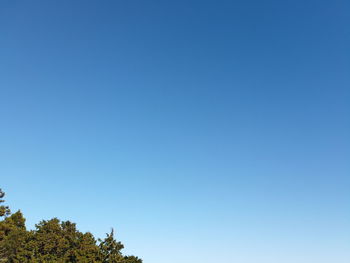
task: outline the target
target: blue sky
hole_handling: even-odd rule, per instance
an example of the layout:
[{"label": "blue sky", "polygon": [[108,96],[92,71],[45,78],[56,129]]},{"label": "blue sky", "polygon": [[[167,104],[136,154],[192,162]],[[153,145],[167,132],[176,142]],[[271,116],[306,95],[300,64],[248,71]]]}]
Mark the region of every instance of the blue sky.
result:
[{"label": "blue sky", "polygon": [[347,263],[350,259],[350,49],[350,5],[348,1],[259,1],[255,0],[241,1],[16,1],[5,0],[0,3],[0,185],[7,193],[7,200],[13,209],[22,209],[31,228],[38,220],[54,217],[77,222],[79,228],[101,237],[113,227],[126,246],[125,253],[139,255],[147,263],[237,262],[242,263]]}]

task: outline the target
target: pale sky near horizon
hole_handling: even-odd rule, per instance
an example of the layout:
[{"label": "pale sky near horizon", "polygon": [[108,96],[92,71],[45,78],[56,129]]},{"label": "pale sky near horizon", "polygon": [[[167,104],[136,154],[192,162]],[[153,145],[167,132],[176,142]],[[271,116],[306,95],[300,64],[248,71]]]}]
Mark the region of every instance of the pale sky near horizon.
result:
[{"label": "pale sky near horizon", "polygon": [[13,210],[22,209],[30,229],[40,220],[55,217],[76,222],[79,229],[101,237],[113,227],[126,247],[125,253],[139,256],[147,263],[211,263],[215,262],[252,263],[350,263],[350,2],[345,0],[325,1],[308,0],[172,1],[109,0],[101,1],[32,1],[2,0],[0,4],[0,186],[6,193],[6,199]]}]

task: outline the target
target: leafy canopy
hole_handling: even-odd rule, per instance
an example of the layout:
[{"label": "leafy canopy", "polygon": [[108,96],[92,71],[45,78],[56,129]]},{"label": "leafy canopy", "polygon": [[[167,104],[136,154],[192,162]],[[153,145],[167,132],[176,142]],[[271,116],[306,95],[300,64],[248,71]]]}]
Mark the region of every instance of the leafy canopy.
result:
[{"label": "leafy canopy", "polygon": [[90,232],[84,233],[77,230],[76,224],[69,221],[61,221],[56,218],[49,220],[43,220],[36,225],[34,230],[27,230],[25,224],[25,219],[20,210],[12,214],[8,206],[3,205],[5,193],[0,188],[0,262],[13,263],[142,263],[142,260],[134,256],[124,256],[121,251],[125,246],[120,242],[116,241],[113,230],[103,239],[96,240]]}]

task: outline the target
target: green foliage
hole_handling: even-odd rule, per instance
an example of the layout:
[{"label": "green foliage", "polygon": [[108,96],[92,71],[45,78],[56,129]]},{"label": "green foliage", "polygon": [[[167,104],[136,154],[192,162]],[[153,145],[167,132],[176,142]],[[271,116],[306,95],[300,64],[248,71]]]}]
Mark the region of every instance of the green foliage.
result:
[{"label": "green foliage", "polygon": [[4,201],[3,198],[5,195],[6,194],[2,191],[1,187],[0,190],[0,217],[7,216],[10,214],[10,210],[8,206],[1,205]]},{"label": "green foliage", "polygon": [[[133,256],[124,256],[121,251],[124,247],[121,242],[116,241],[113,230],[107,235],[105,239],[96,241],[93,235],[89,232],[85,233],[78,231],[75,224],[69,221],[61,221],[56,218],[49,220],[43,220],[36,225],[34,230],[27,230],[25,224],[25,219],[21,211],[11,214],[9,207],[1,205],[0,208],[0,215],[3,219],[0,222],[0,262],[13,263],[142,263],[142,260]],[[4,202],[3,198],[5,194],[0,190],[0,203]]]}]

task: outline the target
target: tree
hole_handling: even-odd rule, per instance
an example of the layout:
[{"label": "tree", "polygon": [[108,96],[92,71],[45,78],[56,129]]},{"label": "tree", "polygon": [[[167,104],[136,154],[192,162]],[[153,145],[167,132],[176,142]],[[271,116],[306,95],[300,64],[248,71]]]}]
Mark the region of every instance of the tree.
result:
[{"label": "tree", "polygon": [[[10,210],[8,206],[0,205],[0,217],[7,216],[10,214]],[[5,195],[5,194],[0,187],[0,204],[2,204],[5,200],[3,199]]]},{"label": "tree", "polygon": [[[1,208],[3,220],[0,221],[0,262],[13,263],[142,263],[142,260],[133,256],[125,256],[120,252],[125,246],[114,238],[114,231],[107,235],[105,239],[97,241],[91,233],[83,233],[77,230],[76,224],[69,221],[61,221],[56,218],[49,220],[43,220],[36,225],[34,230],[28,231],[25,225],[25,219],[21,211],[11,214],[9,207],[1,205]],[[0,189],[0,199],[2,204],[4,202],[3,198],[5,194]]]},{"label": "tree", "polygon": [[107,237],[103,240],[99,240],[100,242],[99,248],[100,248],[102,262],[105,263],[117,263],[122,262],[123,258],[121,251],[124,247],[121,243],[122,242],[117,242],[114,238],[114,230],[112,229],[110,234],[107,234]]},{"label": "tree", "polygon": [[109,235],[108,233],[106,237],[104,240],[98,240],[100,241],[100,245],[99,246],[102,257],[101,262],[106,263],[142,263],[142,260],[134,256],[123,256],[121,252],[121,251],[124,247],[124,245],[120,242],[116,241],[114,237],[114,230],[112,229]]}]

